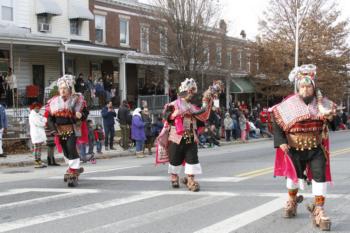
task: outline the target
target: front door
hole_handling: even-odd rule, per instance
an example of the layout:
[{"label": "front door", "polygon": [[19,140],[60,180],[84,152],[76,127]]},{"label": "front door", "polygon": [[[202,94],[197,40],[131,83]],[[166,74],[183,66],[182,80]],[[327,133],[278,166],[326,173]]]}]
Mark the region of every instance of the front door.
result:
[{"label": "front door", "polygon": [[39,87],[39,92],[38,101],[43,103],[44,99],[45,80],[45,70],[44,65],[34,65],[32,66],[33,74],[33,84]]}]

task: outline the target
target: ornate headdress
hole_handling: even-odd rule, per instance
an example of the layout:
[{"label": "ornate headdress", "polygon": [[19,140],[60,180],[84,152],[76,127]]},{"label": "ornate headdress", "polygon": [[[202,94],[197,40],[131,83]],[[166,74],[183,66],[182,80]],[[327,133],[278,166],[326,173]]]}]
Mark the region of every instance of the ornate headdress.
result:
[{"label": "ornate headdress", "polygon": [[75,77],[72,75],[63,75],[62,77],[58,79],[57,84],[58,88],[61,84],[64,84],[73,91],[74,91]]},{"label": "ornate headdress", "polygon": [[194,79],[190,78],[191,79],[187,78],[182,82],[181,83],[181,84],[179,88],[179,92],[181,93],[185,92],[189,92],[196,93],[197,91],[197,85]]},{"label": "ornate headdress", "polygon": [[289,80],[292,82],[297,82],[297,86],[298,88],[301,83],[312,84],[315,88],[316,71],[317,67],[313,64],[307,64],[299,67],[294,68],[290,73],[289,76]]}]

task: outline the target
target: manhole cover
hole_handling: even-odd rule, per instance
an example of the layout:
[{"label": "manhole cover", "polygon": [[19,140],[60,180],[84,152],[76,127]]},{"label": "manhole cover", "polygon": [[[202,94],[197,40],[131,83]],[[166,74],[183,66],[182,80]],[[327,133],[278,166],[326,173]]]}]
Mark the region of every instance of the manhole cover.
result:
[{"label": "manhole cover", "polygon": [[12,174],[25,173],[29,173],[32,171],[24,170],[13,170],[11,171],[5,171],[2,173],[8,174]]}]

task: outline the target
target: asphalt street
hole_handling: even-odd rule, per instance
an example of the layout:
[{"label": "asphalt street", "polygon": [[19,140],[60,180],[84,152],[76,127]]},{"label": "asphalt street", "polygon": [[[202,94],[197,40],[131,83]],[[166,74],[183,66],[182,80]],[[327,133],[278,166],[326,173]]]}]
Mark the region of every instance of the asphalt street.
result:
[{"label": "asphalt street", "polygon": [[[203,168],[203,174],[198,177],[202,190],[197,193],[189,192],[183,184],[179,189],[172,189],[168,177],[166,165],[154,166],[154,155],[141,159],[133,157],[124,157],[105,160],[98,160],[96,164],[86,164],[85,173],[81,175],[79,187],[69,189],[63,181],[63,174],[66,167],[35,169],[31,167],[13,168],[1,168],[0,173],[0,232],[33,233],[92,232],[177,233],[195,232],[200,233],[223,233],[228,232],[251,233],[296,232],[301,233],[320,232],[312,226],[307,210],[304,205],[312,200],[310,186],[303,193],[305,199],[298,209],[298,216],[293,219],[282,219],[282,210],[287,197],[284,178],[273,178],[274,151],[271,140],[199,150],[200,161]],[[331,133],[331,146],[332,158],[331,163],[333,182],[329,187],[326,203],[326,213],[332,218],[332,232],[350,232],[350,171],[350,131]]]}]

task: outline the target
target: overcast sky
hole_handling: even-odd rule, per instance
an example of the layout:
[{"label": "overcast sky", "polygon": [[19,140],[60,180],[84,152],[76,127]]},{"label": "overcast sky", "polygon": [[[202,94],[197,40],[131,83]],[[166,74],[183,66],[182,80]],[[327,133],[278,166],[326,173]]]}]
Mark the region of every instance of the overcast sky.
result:
[{"label": "overcast sky", "polygon": [[[240,37],[241,30],[245,30],[248,38],[255,41],[255,38],[258,33],[258,21],[263,17],[263,11],[268,7],[269,0],[219,0],[223,8],[222,13],[222,18],[226,20],[228,27],[228,34],[235,37]],[[342,17],[346,18],[350,18],[350,0],[334,0],[339,4],[339,8],[342,12]],[[139,0],[139,2],[149,3],[153,0]]]},{"label": "overcast sky", "polygon": [[[228,22],[229,35],[239,37],[240,32],[244,29],[246,33],[248,38],[254,40],[258,32],[258,21],[263,17],[263,11],[268,7],[269,0],[220,0],[223,7],[222,17]],[[336,0],[342,13],[342,18],[350,18],[350,0]]]}]

